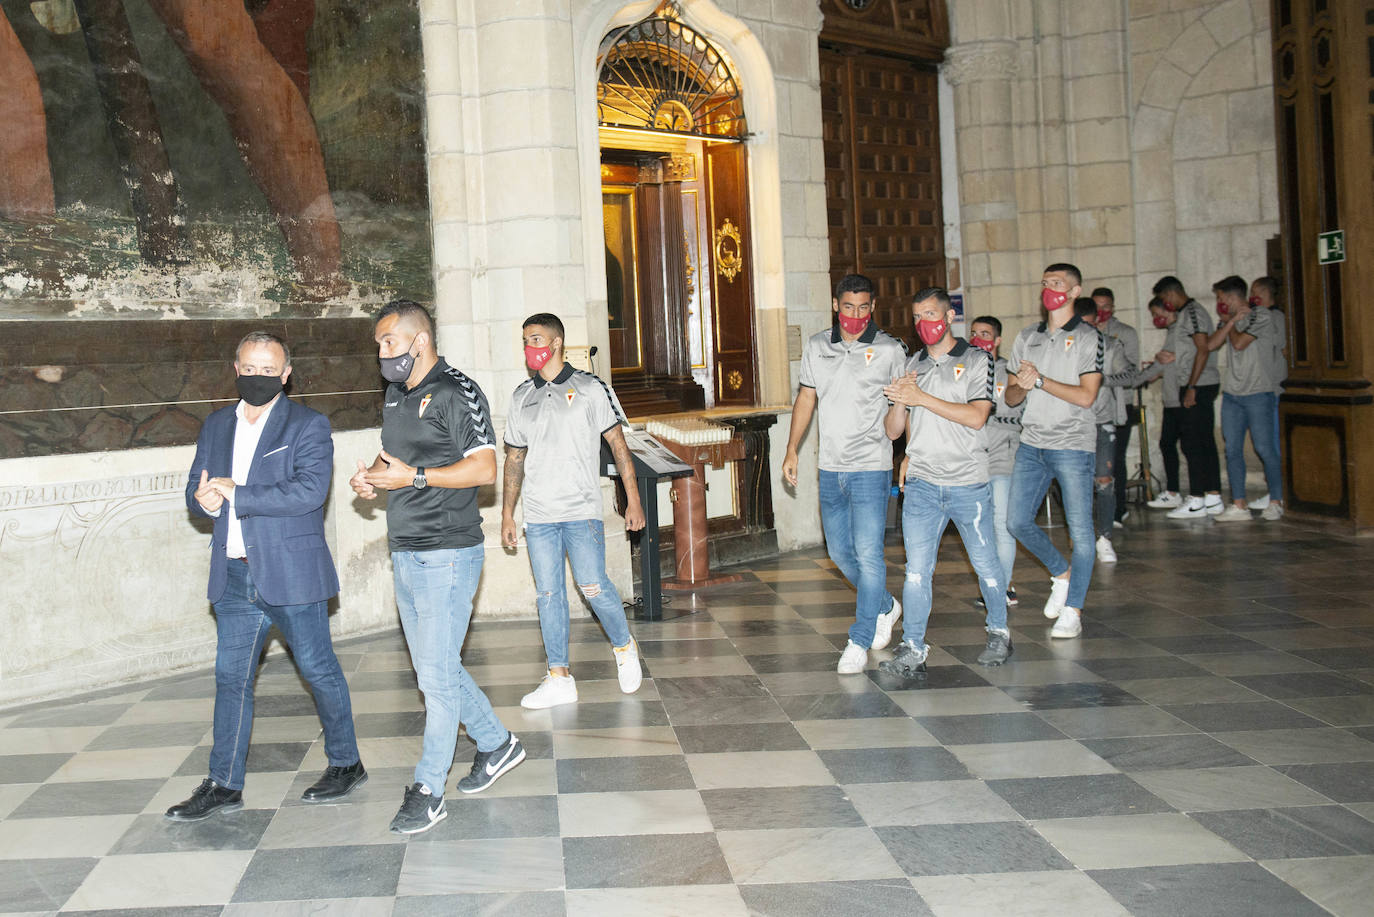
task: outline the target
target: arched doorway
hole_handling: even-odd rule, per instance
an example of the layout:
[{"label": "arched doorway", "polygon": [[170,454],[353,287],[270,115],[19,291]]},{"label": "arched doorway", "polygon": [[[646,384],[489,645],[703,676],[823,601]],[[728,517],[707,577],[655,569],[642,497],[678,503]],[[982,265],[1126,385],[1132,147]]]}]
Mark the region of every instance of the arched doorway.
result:
[{"label": "arched doorway", "polygon": [[745,116],[741,88],[729,61],[711,41],[680,20],[673,4],[662,4],[646,18],[605,34],[598,50],[597,108],[611,366],[616,391],[632,415],[756,402],[758,391],[754,342],[753,257],[750,244]]}]

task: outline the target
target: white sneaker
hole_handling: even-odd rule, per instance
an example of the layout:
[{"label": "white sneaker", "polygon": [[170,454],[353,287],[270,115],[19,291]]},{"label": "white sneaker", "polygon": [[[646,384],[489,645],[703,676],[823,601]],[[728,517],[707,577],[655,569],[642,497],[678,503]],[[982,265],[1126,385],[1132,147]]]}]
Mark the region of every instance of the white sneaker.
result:
[{"label": "white sneaker", "polygon": [[864,671],[868,658],[868,650],[849,640],[839,660],[837,667],[837,674],[860,674]]},{"label": "white sneaker", "polygon": [[577,702],[578,696],[575,680],[572,675],[556,676],[549,672],[537,688],[521,699],[521,706],[527,709],[543,709]]},{"label": "white sneaker", "polygon": [[1051,631],[1051,638],[1064,639],[1078,637],[1082,631],[1080,611],[1066,606],[1061,612],[1058,619]]},{"label": "white sneaker", "polygon": [[1225,505],[1221,500],[1220,495],[1208,494],[1205,498],[1204,504],[1207,514],[1214,516],[1218,516],[1224,511]]},{"label": "white sneaker", "polygon": [[1051,592],[1042,612],[1046,618],[1053,619],[1058,617],[1065,605],[1069,586],[1069,578],[1053,578]]},{"label": "white sneaker", "polygon": [[1096,548],[1097,560],[1102,563],[1116,563],[1118,558],[1109,536],[1103,535],[1097,538],[1096,543]]},{"label": "white sneaker", "polygon": [[871,644],[871,649],[882,649],[887,647],[891,640],[893,630],[902,613],[900,602],[894,597],[892,606],[889,612],[880,614],[876,619],[875,634]]},{"label": "white sneaker", "polygon": [[1185,503],[1167,514],[1168,518],[1175,519],[1191,519],[1204,518],[1209,514],[1202,497],[1190,496]]},{"label": "white sneaker", "polygon": [[1270,499],[1267,494],[1258,499],[1248,501],[1248,505],[1251,510],[1262,511],[1270,506]]},{"label": "white sneaker", "polygon": [[1216,517],[1216,522],[1238,522],[1251,521],[1253,517],[1249,509],[1244,509],[1234,504],[1227,506],[1223,512]]},{"label": "white sneaker", "polygon": [[1279,521],[1285,514],[1284,504],[1277,502],[1271,502],[1264,510],[1261,515],[1261,518],[1266,521]]},{"label": "white sneaker", "polygon": [[625,694],[634,694],[642,684],[642,670],[637,643],[633,638],[625,647],[614,647],[614,656],[617,666],[617,674],[620,690]]},{"label": "white sneaker", "polygon": [[1181,506],[1183,501],[1181,495],[1176,492],[1166,491],[1153,500],[1147,502],[1146,507],[1156,509],[1173,509]]}]

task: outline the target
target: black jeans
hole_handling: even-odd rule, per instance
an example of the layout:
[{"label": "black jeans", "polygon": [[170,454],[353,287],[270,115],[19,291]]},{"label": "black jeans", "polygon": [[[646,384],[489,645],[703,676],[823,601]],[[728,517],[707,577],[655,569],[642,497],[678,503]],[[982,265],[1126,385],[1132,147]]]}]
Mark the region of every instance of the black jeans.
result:
[{"label": "black jeans", "polygon": [[[1115,426],[1114,481],[1115,505],[1115,518],[1118,522],[1123,519],[1127,511],[1127,484],[1129,477],[1127,469],[1127,455],[1133,423],[1129,423]],[[1133,405],[1130,410],[1134,413],[1135,409]]]},{"label": "black jeans", "polygon": [[1178,494],[1180,487],[1180,462],[1178,449],[1182,424],[1183,409],[1179,407],[1164,407],[1159,436],[1159,446],[1161,451],[1166,480],[1166,491]]},{"label": "black jeans", "polygon": [[[1220,462],[1215,439],[1215,415],[1214,406],[1220,387],[1215,385],[1196,386],[1196,402],[1192,408],[1183,408],[1181,431],[1182,448],[1188,465],[1190,487],[1189,491],[1191,496],[1201,496],[1205,493],[1219,492],[1221,487]],[[1180,404],[1186,393],[1186,388],[1180,390]]]}]

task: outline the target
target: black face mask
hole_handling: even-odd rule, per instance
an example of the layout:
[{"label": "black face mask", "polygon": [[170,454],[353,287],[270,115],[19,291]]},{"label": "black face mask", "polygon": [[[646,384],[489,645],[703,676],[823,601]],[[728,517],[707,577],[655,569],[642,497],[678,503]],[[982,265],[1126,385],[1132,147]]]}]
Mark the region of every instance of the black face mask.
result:
[{"label": "black face mask", "polygon": [[410,348],[413,347],[418,336],[416,335],[403,353],[394,357],[386,358],[379,358],[381,376],[390,383],[402,383],[406,382],[414,366],[416,357],[410,353]]},{"label": "black face mask", "polygon": [[283,391],[283,381],[279,376],[263,375],[238,375],[236,379],[236,387],[240,398],[248,404],[257,407],[265,405]]}]

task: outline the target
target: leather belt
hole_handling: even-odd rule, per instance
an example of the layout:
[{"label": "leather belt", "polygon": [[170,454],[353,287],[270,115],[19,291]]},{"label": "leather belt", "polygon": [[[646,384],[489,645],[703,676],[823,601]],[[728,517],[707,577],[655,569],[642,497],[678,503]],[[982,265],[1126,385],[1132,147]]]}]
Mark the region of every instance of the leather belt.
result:
[{"label": "leather belt", "polygon": [[230,558],[231,560],[235,560],[247,564],[249,560],[245,557],[239,557],[237,558]]}]

